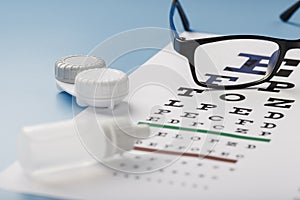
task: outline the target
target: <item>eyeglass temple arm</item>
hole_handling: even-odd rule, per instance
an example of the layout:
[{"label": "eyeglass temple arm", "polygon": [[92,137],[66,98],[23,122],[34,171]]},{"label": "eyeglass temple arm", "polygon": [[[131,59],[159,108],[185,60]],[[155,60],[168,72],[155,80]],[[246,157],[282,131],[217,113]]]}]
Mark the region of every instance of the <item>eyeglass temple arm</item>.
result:
[{"label": "eyeglass temple arm", "polygon": [[293,14],[299,9],[300,5],[300,1],[299,1],[294,4],[284,12],[280,15],[281,20],[285,21],[284,22],[288,21]]},{"label": "eyeglass temple arm", "polygon": [[186,31],[190,31],[190,27],[188,19],[179,1],[180,0],[174,0],[175,5],[179,13],[179,15],[181,19],[183,26],[185,30]]}]

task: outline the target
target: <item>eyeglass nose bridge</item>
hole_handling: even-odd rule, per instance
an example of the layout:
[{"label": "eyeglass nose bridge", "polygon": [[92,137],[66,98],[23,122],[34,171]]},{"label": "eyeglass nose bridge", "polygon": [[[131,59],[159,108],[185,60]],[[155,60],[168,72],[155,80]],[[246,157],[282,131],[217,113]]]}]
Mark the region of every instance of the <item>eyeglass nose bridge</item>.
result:
[{"label": "eyeglass nose bridge", "polygon": [[297,40],[295,40],[287,41],[287,40],[283,42],[280,42],[280,46],[285,48],[282,48],[288,50],[300,48],[300,39]]}]

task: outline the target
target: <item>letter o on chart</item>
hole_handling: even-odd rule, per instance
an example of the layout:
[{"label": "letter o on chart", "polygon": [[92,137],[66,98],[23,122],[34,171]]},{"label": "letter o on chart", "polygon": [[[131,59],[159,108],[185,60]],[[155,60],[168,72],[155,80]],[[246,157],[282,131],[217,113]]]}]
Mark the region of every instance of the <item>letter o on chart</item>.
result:
[{"label": "letter o on chart", "polygon": [[226,93],[228,94],[223,94],[220,96],[220,100],[221,99],[225,101],[233,101],[231,102],[241,101],[245,99],[246,97],[240,94],[234,93]]},{"label": "letter o on chart", "polygon": [[213,128],[217,130],[221,130],[225,128],[224,127],[223,125],[214,125]]},{"label": "letter o on chart", "polygon": [[221,116],[211,116],[210,115],[209,120],[214,121],[222,121],[224,118]]}]

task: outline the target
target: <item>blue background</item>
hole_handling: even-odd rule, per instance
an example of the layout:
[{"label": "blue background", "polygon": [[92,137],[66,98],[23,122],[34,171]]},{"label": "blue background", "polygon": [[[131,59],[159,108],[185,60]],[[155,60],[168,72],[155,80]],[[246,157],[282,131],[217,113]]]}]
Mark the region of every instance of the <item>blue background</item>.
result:
[{"label": "blue background", "polygon": [[[4,169],[16,160],[16,139],[22,126],[72,118],[72,98],[64,93],[59,94],[55,86],[54,77],[54,62],[62,56],[76,54],[86,54],[99,43],[112,35],[134,28],[149,27],[159,27],[168,28],[168,16],[171,0],[50,0],[33,0],[21,1],[12,0],[1,2],[0,11],[0,66],[1,116],[0,139],[0,170]],[[202,32],[221,34],[257,34],[291,39],[300,38],[300,11],[292,18],[290,23],[284,23],[279,20],[279,14],[296,0],[194,0],[182,0],[183,5],[190,19],[192,27]],[[13,193],[8,191],[0,190],[0,199],[49,199],[47,198]],[[140,63],[145,61],[153,54],[149,51],[149,54],[138,57]],[[124,71],[128,70],[126,66],[130,61],[123,62]]]}]

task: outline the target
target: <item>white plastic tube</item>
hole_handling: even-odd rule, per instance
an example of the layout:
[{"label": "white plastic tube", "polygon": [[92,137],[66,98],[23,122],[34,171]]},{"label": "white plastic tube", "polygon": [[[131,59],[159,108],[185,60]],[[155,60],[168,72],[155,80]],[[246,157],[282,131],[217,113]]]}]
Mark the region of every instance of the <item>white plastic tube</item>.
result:
[{"label": "white plastic tube", "polygon": [[23,169],[27,174],[34,175],[67,169],[81,167],[92,164],[96,162],[85,149],[76,133],[75,127],[72,120],[66,121],[23,128],[19,139],[18,148],[18,159]]},{"label": "white plastic tube", "polygon": [[[18,148],[18,159],[21,166],[27,175],[34,176],[38,176],[42,174],[48,174],[88,167],[92,165],[98,164],[97,160],[93,158],[83,145],[77,133],[77,127],[74,120],[72,120],[23,128],[19,139]],[[97,145],[97,158],[109,158],[115,155],[132,149],[137,138],[127,134],[129,133],[136,135],[149,136],[150,132],[149,127],[144,125],[133,125],[125,119],[115,119],[103,122],[101,127],[97,126],[97,130],[91,125],[89,120],[82,120],[80,126],[82,127],[86,127],[88,132],[90,126],[90,131],[96,131],[99,133],[96,141],[91,138],[88,139],[94,142],[94,145]]]}]

